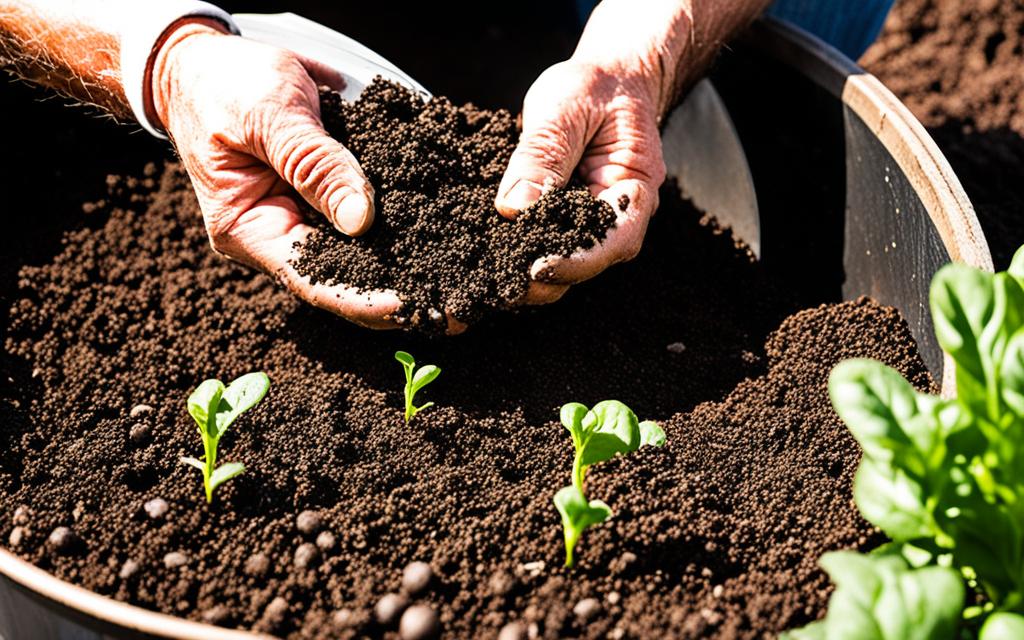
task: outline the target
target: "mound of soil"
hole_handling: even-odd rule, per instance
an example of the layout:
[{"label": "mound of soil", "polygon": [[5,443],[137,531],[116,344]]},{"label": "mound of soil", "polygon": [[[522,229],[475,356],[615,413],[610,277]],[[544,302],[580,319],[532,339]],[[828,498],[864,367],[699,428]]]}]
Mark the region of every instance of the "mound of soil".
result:
[{"label": "mound of soil", "polygon": [[1024,56],[1024,8],[1020,3],[995,0],[900,0],[893,9],[881,38],[865,55],[861,63],[894,91],[926,126],[957,173],[973,203],[989,243],[997,270],[1007,268],[1015,250],[1024,243],[1024,189],[1024,109],[1024,76],[1021,72],[1021,61]]},{"label": "mound of soil", "polygon": [[[178,165],[161,171],[151,165],[140,178],[109,178],[109,193],[49,256],[22,268],[3,327],[6,338],[0,363],[12,384],[0,388],[0,538],[23,557],[64,579],[128,602],[185,617],[299,638],[396,637],[395,627],[377,622],[372,609],[385,594],[398,591],[407,562],[425,560],[436,574],[431,586],[413,598],[436,609],[447,638],[494,637],[505,624],[520,623],[543,638],[763,637],[819,617],[830,590],[816,560],[827,549],[873,547],[879,535],[858,516],[849,492],[859,449],[830,408],[824,384],[831,366],[845,357],[876,357],[896,367],[923,388],[929,384],[907,328],[895,312],[864,300],[800,311],[745,250],[667,188],[640,257],[572,290],[558,305],[488,318],[467,335],[438,342],[413,334],[368,332],[299,302],[266,277],[220,259],[209,250],[194,197]],[[562,529],[551,498],[570,476],[572,445],[556,416],[565,401],[595,402],[614,397],[665,428],[668,444],[600,465],[588,474],[588,492],[613,506],[615,518],[584,533],[575,570],[563,569]],[[177,459],[202,451],[184,399],[204,377],[228,380],[254,369],[268,372],[273,386],[264,402],[240,418],[221,442],[220,460],[245,462],[247,473],[222,486],[207,506],[197,472]],[[437,402],[406,427],[402,415],[402,374],[394,350],[404,349],[444,370],[422,398]],[[2,258],[5,273],[25,260],[13,251]]]},{"label": "mound of soil", "polygon": [[341,100],[337,93],[324,92],[321,103],[325,129],[353,152],[376,191],[376,218],[368,234],[350,239],[322,222],[302,246],[295,268],[315,283],[346,284],[362,290],[396,290],[404,304],[396,321],[434,333],[445,331],[447,314],[466,324],[477,322],[487,309],[508,308],[527,292],[530,266],[536,259],[550,255],[568,256],[578,249],[592,248],[615,222],[615,211],[579,185],[550,192],[511,222],[500,216],[494,207],[497,188],[519,136],[513,118],[506,110],[488,111],[469,105],[456,107],[443,96],[425,101],[405,88],[377,78],[353,104]]}]

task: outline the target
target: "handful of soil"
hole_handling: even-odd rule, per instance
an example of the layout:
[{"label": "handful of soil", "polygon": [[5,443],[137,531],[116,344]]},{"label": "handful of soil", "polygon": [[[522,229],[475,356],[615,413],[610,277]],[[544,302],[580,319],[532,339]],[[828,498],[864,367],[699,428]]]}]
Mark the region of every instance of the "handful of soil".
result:
[{"label": "handful of soil", "polygon": [[447,314],[469,325],[490,310],[508,308],[528,289],[530,265],[546,255],[568,256],[578,249],[589,249],[602,239],[615,220],[615,211],[579,184],[552,191],[511,221],[500,216],[494,206],[497,188],[517,141],[518,131],[510,112],[481,110],[470,104],[458,107],[439,96],[426,102],[405,88],[377,78],[355,102],[345,102],[334,91],[321,93],[322,118],[328,132],[352,151],[376,190],[376,218],[370,231],[357,239],[345,236],[323,221],[301,246],[295,269],[316,283],[343,284],[362,290],[394,289],[405,303],[396,322],[431,334],[445,330]]}]

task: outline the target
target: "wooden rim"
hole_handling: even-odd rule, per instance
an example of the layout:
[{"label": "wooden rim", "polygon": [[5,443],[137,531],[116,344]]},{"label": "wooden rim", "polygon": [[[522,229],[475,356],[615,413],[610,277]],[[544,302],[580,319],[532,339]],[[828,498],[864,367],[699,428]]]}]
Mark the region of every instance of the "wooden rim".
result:
[{"label": "wooden rim", "polygon": [[[972,206],[950,166],[922,126],[902,103],[876,79],[833,48],[803,31],[774,19],[765,19],[754,30],[768,32],[757,40],[758,47],[800,71],[839,98],[869,125],[908,177],[923,202],[951,257],[970,265],[992,271],[992,259]],[[124,603],[61,580],[4,549],[0,549],[0,574],[40,597],[104,623],[155,637],[188,640],[245,640],[266,639],[270,636],[194,622]],[[952,382],[947,355],[945,380]]]},{"label": "wooden rim", "polygon": [[[803,74],[838,98],[869,127],[897,164],[922,202],[951,259],[990,272],[994,270],[991,253],[972,204],[948,161],[924,127],[901,101],[873,75],[868,73],[836,49],[813,35],[788,23],[769,17],[758,22],[750,32],[755,46]],[[955,364],[949,354],[943,352],[942,396],[955,397]]]}]

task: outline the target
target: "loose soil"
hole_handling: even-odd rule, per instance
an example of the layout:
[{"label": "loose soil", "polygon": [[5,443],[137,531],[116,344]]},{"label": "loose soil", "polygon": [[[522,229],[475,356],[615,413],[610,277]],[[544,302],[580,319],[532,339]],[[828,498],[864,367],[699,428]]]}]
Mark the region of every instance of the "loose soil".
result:
[{"label": "loose soil", "polygon": [[548,255],[568,256],[577,250],[593,248],[615,221],[615,212],[580,184],[550,192],[512,221],[500,217],[493,206],[499,183],[519,136],[512,115],[506,111],[485,111],[470,105],[456,107],[443,96],[428,101],[404,88],[378,79],[353,103],[344,102],[336,92],[322,93],[321,110],[326,130],[353,152],[376,191],[376,216],[371,230],[360,238],[350,238],[321,222],[303,245],[295,269],[316,283],[345,284],[361,290],[396,290],[404,305],[395,320],[428,332],[442,333],[447,326],[446,314],[465,324],[477,322],[486,310],[510,307],[526,294],[531,263]]},{"label": "loose soil", "polygon": [[865,55],[861,62],[900,97],[929,130],[958,175],[976,209],[991,248],[997,269],[1006,269],[1015,250],[1024,243],[1024,136],[1024,76],[1021,72],[1021,61],[1024,57],[1024,8],[1020,3],[995,0],[899,0],[891,14],[881,38]]},{"label": "loose soil", "polygon": [[[138,177],[110,177],[104,201],[91,205],[51,256],[22,269],[5,324],[4,368],[11,381],[0,400],[0,535],[14,551],[57,576],[119,599],[185,617],[294,637],[396,636],[373,620],[371,611],[382,595],[398,590],[405,564],[425,560],[437,574],[433,586],[413,600],[434,606],[448,637],[493,637],[510,621],[534,626],[541,637],[760,637],[820,616],[830,588],[816,561],[824,550],[877,545],[878,536],[855,512],[849,489],[859,450],[829,407],[824,382],[833,364],[853,355],[881,358],[923,387],[929,384],[906,327],[895,312],[864,300],[799,311],[745,250],[667,189],[640,258],[572,291],[557,305],[489,318],[457,340],[368,332],[298,302],[268,278],[222,260],[209,250],[194,198],[178,165],[150,166]],[[556,415],[564,401],[596,402],[608,398],[624,400],[643,418],[662,421],[669,444],[600,465],[589,476],[589,492],[613,506],[616,518],[585,533],[576,570],[563,569],[560,525],[550,498],[568,480],[572,446]],[[201,448],[183,401],[203,377],[230,379],[251,370],[266,370],[274,384],[266,400],[240,419],[222,442],[221,459],[244,461],[248,472],[220,488],[211,507],[204,502],[198,473],[177,461]],[[404,425],[401,408],[401,367],[391,356],[400,347],[444,370],[424,396],[438,404]],[[318,527],[296,521],[305,509],[317,512]]]}]

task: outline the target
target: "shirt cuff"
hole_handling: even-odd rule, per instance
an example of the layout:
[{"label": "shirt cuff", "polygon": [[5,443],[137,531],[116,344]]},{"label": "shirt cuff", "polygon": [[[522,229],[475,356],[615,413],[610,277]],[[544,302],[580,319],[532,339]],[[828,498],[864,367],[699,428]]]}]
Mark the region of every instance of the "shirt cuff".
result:
[{"label": "shirt cuff", "polygon": [[170,26],[180,19],[190,17],[203,17],[215,19],[223,23],[235,35],[241,33],[229,13],[213,5],[196,0],[163,0],[159,2],[146,3],[145,9],[135,16],[124,26],[120,35],[120,66],[123,88],[130,107],[136,119],[143,128],[157,138],[168,139],[159,123],[151,121],[146,112],[147,98],[151,95],[152,87],[147,85],[146,78],[148,69],[156,52],[155,47]]}]

